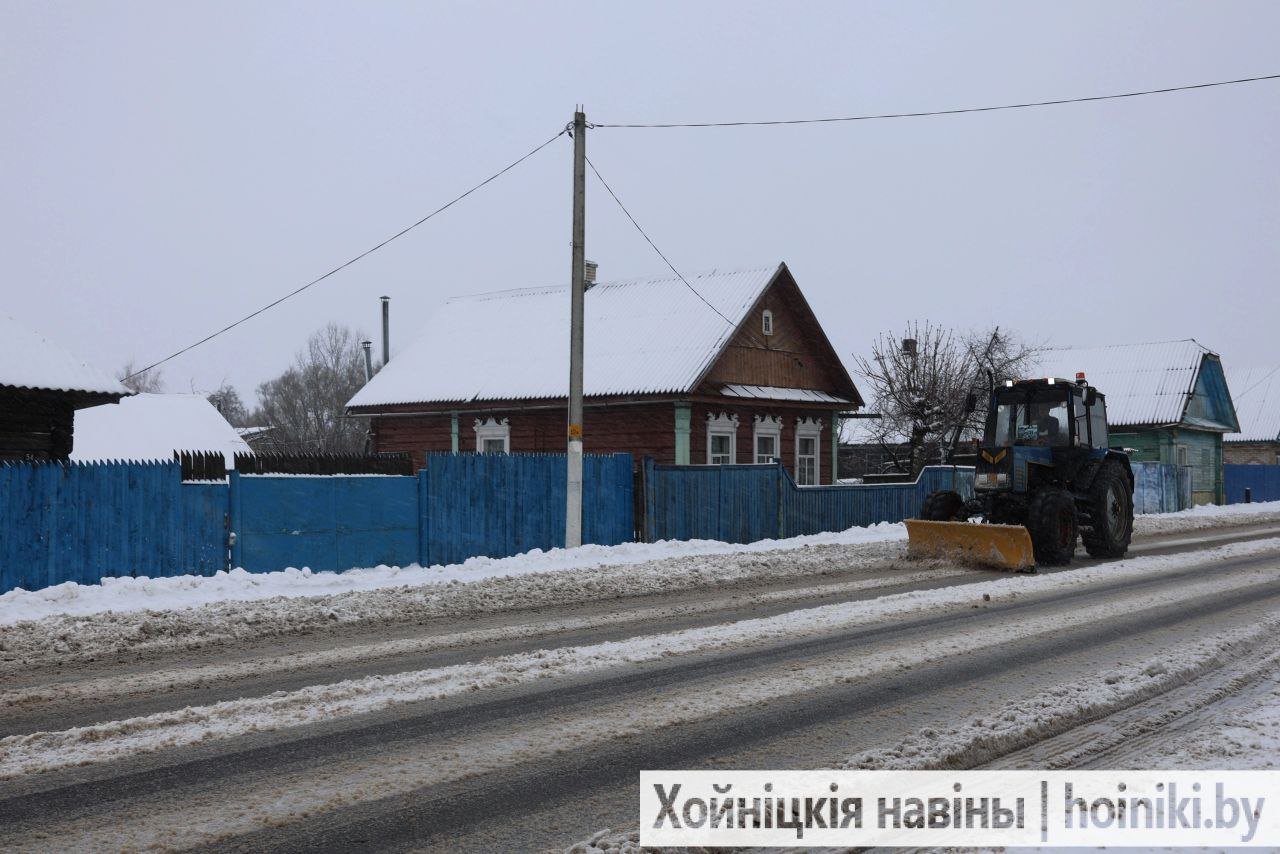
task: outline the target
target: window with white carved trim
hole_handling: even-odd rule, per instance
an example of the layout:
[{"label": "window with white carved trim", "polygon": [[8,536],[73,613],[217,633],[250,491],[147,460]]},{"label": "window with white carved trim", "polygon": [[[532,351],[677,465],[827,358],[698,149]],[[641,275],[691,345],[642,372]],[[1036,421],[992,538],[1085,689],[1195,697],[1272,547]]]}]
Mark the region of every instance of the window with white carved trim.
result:
[{"label": "window with white carved trim", "polygon": [[736,435],[738,424],[738,416],[724,413],[714,416],[708,415],[707,424],[707,465],[727,465],[736,463]]},{"label": "window with white carved trim", "polygon": [[510,452],[510,427],[507,419],[475,419],[476,445],[476,453],[489,454],[504,454]]},{"label": "window with white carved trim", "polygon": [[763,310],[762,319],[762,331],[764,335],[769,336],[774,333],[774,319],[771,310]]},{"label": "window with white carved trim", "polygon": [[795,479],[797,484],[803,486],[819,485],[822,423],[816,419],[801,418],[797,420],[796,435],[796,456]]},{"label": "window with white carved trim", "polygon": [[767,464],[772,463],[780,459],[780,451],[782,423],[780,417],[762,416],[755,416],[754,421],[753,439],[754,445],[754,463],[759,464]]}]

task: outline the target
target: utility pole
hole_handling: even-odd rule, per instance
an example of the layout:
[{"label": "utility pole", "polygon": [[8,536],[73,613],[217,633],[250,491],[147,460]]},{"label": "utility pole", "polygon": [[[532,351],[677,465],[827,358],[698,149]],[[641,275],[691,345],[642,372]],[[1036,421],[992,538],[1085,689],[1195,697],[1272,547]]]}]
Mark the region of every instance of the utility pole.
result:
[{"label": "utility pole", "polygon": [[580,109],[574,113],[573,132],[574,151],[573,168],[572,258],[571,281],[570,368],[567,437],[567,478],[565,548],[575,548],[582,545],[583,436],[583,340],[585,277],[585,199],[586,122],[584,112]]}]

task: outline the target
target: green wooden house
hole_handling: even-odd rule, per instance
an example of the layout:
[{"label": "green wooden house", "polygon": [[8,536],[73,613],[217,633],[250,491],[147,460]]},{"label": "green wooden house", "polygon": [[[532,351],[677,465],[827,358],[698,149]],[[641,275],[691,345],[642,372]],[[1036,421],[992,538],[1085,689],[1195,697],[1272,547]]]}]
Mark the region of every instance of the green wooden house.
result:
[{"label": "green wooden house", "polygon": [[1041,370],[1047,375],[1071,379],[1081,370],[1106,397],[1112,446],[1128,448],[1135,461],[1161,461],[1191,468],[1193,500],[1198,504],[1224,502],[1223,467],[1224,434],[1239,432],[1240,426],[1219,356],[1192,339],[1171,341],[1082,348],[1050,349],[1041,358]]}]

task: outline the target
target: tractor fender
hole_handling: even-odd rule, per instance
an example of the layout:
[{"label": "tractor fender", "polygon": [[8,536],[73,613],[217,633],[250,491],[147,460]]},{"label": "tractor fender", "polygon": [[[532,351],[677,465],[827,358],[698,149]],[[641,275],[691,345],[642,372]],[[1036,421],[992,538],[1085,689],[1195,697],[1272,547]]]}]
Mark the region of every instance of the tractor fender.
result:
[{"label": "tractor fender", "polygon": [[1130,461],[1129,456],[1123,452],[1112,449],[1108,449],[1103,460],[1115,460],[1121,464],[1128,478],[1131,493],[1135,483]]}]

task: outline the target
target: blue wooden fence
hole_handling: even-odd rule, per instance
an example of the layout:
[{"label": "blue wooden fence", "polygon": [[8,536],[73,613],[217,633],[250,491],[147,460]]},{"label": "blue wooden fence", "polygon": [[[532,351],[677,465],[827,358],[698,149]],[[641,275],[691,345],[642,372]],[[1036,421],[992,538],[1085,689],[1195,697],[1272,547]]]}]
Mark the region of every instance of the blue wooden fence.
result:
[{"label": "blue wooden fence", "polygon": [[275,571],[289,567],[307,567],[317,572],[382,565],[406,566],[419,562],[419,478],[408,476],[286,475],[241,475],[234,471],[230,474],[231,528],[237,535],[231,550],[231,564],[253,572]]},{"label": "blue wooden fence", "polygon": [[840,530],[882,522],[897,522],[916,515],[925,495],[939,489],[955,489],[967,497],[972,495],[973,468],[927,467],[915,482],[900,484],[847,485],[798,487],[780,464],[763,465],[695,466],[656,465],[650,460],[645,461],[645,537],[646,541],[704,539],[739,543]]},{"label": "blue wooden fence", "polygon": [[1244,503],[1244,489],[1250,488],[1252,502],[1275,501],[1280,500],[1280,465],[1226,464],[1224,468],[1225,501],[1229,504]]},{"label": "blue wooden fence", "polygon": [[[566,458],[564,454],[477,455],[471,454],[430,454],[424,471],[420,472],[423,515],[421,552],[423,565],[456,563],[477,555],[504,557],[532,550],[563,547],[565,526]],[[633,540],[634,524],[632,458],[630,454],[584,455],[583,543],[612,545]]]},{"label": "blue wooden fence", "polygon": [[152,463],[53,463],[0,466],[0,593],[14,588],[37,589],[69,581],[92,584],[106,577],[137,576],[151,577],[210,572],[225,567],[225,556],[220,556],[225,528],[226,485],[182,485],[178,463]]},{"label": "blue wooden fence", "polygon": [[1131,461],[1134,478],[1134,513],[1139,514],[1148,514],[1172,512],[1190,508],[1193,504],[1191,467],[1168,463]]},{"label": "blue wooden fence", "polygon": [[[505,557],[534,549],[564,546],[566,463],[565,455],[432,455],[427,469],[413,476],[230,475],[228,483],[183,483],[177,462],[135,463],[12,464],[0,467],[0,593],[14,588],[37,589],[68,581],[91,584],[107,577],[209,574],[235,565],[257,573],[304,566],[319,571],[369,566],[453,563],[475,556]],[[632,460],[629,454],[584,457],[583,542],[611,545],[632,540],[634,528]]]}]

